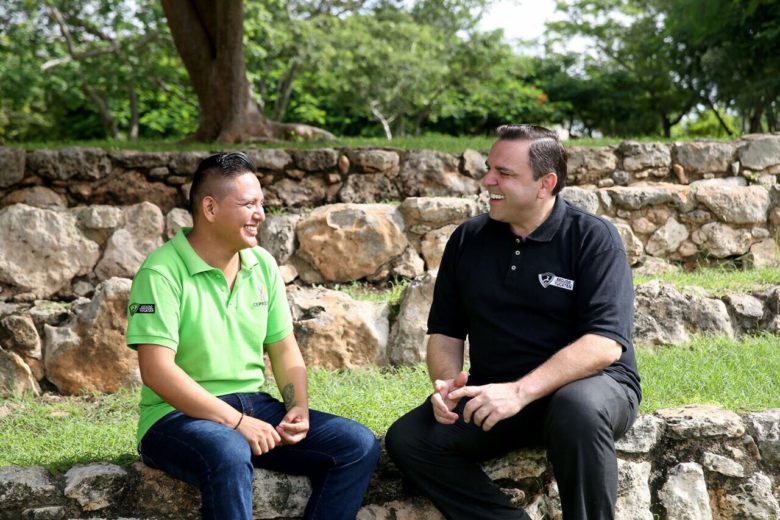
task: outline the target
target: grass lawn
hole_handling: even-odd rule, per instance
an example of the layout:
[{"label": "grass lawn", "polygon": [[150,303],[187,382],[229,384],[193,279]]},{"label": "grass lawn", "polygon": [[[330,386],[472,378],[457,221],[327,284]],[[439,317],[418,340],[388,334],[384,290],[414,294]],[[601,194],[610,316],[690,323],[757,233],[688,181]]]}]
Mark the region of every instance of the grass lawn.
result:
[{"label": "grass lawn", "polygon": [[715,294],[723,294],[730,291],[747,291],[769,285],[780,285],[780,267],[773,267],[750,269],[737,269],[725,267],[704,268],[689,272],[665,273],[654,277],[642,276],[634,276],[634,284],[636,285],[653,280],[659,280],[666,283],[670,283],[680,288],[693,286],[702,288]]},{"label": "grass lawn", "polygon": [[[137,394],[128,390],[112,395],[77,397],[44,396],[39,398],[21,397],[5,400],[0,406],[0,465],[43,465],[54,471],[63,471],[77,463],[104,461],[126,464],[136,460],[134,440]],[[780,337],[768,335],[735,340],[701,337],[683,346],[638,350],[638,360],[645,395],[641,408],[641,413],[650,413],[656,409],[691,404],[713,404],[737,411],[760,410],[780,407]],[[319,369],[310,370],[311,407],[353,418],[367,425],[378,434],[383,434],[395,419],[421,402],[430,391],[430,384],[424,366],[391,369],[366,369],[331,372]]]}]

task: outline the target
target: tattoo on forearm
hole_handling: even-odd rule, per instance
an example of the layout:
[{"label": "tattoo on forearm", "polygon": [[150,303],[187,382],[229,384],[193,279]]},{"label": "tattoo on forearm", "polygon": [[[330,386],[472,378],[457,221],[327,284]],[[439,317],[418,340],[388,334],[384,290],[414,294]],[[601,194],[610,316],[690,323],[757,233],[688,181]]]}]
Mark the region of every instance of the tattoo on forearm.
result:
[{"label": "tattoo on forearm", "polygon": [[283,388],[281,392],[286,409],[289,410],[293,405],[295,393],[295,389],[293,384],[289,383]]}]

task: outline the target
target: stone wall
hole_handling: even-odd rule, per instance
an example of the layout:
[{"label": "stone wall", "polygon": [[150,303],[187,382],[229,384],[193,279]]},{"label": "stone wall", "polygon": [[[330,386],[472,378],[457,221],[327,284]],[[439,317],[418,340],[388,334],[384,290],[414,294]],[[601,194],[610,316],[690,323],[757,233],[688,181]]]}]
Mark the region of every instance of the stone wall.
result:
[{"label": "stone wall", "polygon": [[[714,408],[688,407],[659,411],[639,418],[630,432],[617,444],[619,477],[616,519],[621,520],[649,520],[664,518],[672,520],[745,519],[780,519],[780,410],[740,415]],[[85,518],[198,519],[199,491],[139,462],[129,467],[97,463],[72,468],[63,475],[52,475],[41,467],[0,467],[0,520]],[[484,464],[486,472],[512,499],[535,519],[561,519],[560,502],[550,466],[542,450],[522,450]],[[384,453],[357,518],[361,520],[435,520],[443,518],[428,501],[405,488],[397,470]],[[311,488],[307,479],[259,469],[255,471],[254,496],[254,519],[299,519]]]}]

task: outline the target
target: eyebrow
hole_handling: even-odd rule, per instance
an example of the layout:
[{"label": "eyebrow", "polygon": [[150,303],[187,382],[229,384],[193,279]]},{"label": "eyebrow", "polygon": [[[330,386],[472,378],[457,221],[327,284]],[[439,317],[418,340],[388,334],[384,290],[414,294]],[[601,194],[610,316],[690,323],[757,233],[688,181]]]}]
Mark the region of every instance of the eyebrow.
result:
[{"label": "eyebrow", "polygon": [[[517,173],[513,170],[508,168],[497,166],[496,168],[499,172],[506,173],[511,173],[513,174]],[[490,169],[490,165],[488,161],[485,161],[485,164],[488,169]]]}]

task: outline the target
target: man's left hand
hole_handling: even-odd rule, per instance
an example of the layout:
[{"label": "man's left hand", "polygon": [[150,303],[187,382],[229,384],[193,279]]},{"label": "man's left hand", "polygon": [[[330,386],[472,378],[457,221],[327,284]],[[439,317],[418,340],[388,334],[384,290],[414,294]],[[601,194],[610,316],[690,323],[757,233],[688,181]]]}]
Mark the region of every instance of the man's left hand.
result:
[{"label": "man's left hand", "polygon": [[517,414],[526,404],[519,391],[517,383],[503,383],[501,384],[491,384],[480,386],[466,386],[455,390],[449,394],[449,399],[457,400],[463,397],[471,397],[463,411],[463,418],[466,423],[473,421],[477,426],[481,427],[484,431],[488,431],[500,421]]},{"label": "man's left hand", "polygon": [[282,420],[276,427],[276,429],[280,436],[284,445],[289,445],[296,444],[304,439],[307,435],[309,428],[309,416],[308,409],[298,406],[292,406]]}]

